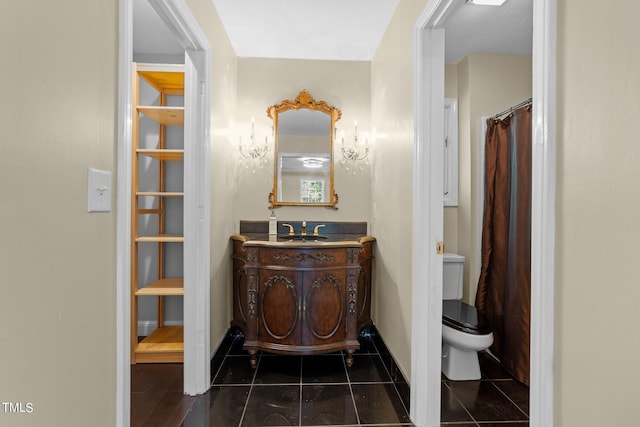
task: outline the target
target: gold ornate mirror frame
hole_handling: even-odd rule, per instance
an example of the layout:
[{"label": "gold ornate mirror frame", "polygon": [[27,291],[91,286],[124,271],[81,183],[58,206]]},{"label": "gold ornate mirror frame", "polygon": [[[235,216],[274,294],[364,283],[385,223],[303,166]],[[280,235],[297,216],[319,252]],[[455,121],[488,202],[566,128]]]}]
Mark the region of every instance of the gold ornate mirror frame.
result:
[{"label": "gold ornate mirror frame", "polygon": [[[341,111],[323,101],[316,101],[308,91],[301,90],[295,100],[285,99],[280,103],[267,108],[267,115],[273,120],[274,126],[275,141],[274,154],[274,174],[273,189],[269,196],[269,209],[276,208],[282,206],[321,206],[335,209],[339,199],[334,188],[334,170],[333,147],[335,123],[341,118]],[[279,148],[279,143],[281,135],[279,124],[281,115],[288,111],[304,110],[303,109],[320,112],[328,115],[330,123],[328,131],[329,145],[327,156],[329,160],[329,181],[328,200],[319,202],[314,202],[291,200],[283,200],[282,189],[278,186],[283,186],[281,178],[283,174],[282,164],[283,160]],[[306,146],[305,150],[313,151]],[[307,136],[303,134],[302,137]]]}]

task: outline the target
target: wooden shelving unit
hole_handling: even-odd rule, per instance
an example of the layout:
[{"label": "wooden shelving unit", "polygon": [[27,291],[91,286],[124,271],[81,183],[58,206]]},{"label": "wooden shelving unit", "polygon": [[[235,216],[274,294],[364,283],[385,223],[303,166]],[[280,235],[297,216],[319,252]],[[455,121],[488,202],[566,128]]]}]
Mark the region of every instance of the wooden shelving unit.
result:
[{"label": "wooden shelving unit", "polygon": [[[169,363],[182,362],[184,353],[183,326],[165,325],[165,298],[181,298],[184,294],[183,277],[167,277],[166,265],[170,262],[182,264],[182,259],[169,260],[167,245],[180,245],[185,240],[182,235],[166,232],[170,220],[175,228],[175,218],[170,218],[166,201],[182,198],[184,193],[180,191],[168,191],[168,163],[184,161],[184,145],[180,141],[181,148],[169,143],[168,127],[182,127],[184,123],[184,106],[169,105],[170,96],[184,96],[184,65],[133,63],[132,103],[133,107],[132,128],[132,220],[131,307],[131,363]],[[145,337],[139,336],[138,329],[140,301],[144,298],[157,298],[157,327]],[[141,105],[141,86],[147,84],[157,92],[157,100],[151,105]],[[157,141],[150,142],[141,122],[149,119],[154,123],[152,135],[157,134]],[[156,174],[155,184],[149,185],[148,174]],[[150,272],[152,264],[157,266],[157,272]],[[146,258],[142,260],[141,253],[144,249]],[[144,173],[145,179],[140,179]]]},{"label": "wooden shelving unit", "polygon": [[[169,161],[182,161],[184,157],[184,150],[168,149],[138,149],[136,151],[138,155],[143,155],[156,159],[154,160]],[[161,123],[160,121],[161,125],[166,125]]]},{"label": "wooden shelving unit", "polygon": [[171,295],[184,295],[183,279],[177,278],[167,278],[165,279],[160,279],[152,282],[143,288],[138,289],[136,292],[136,296],[149,295],[162,295],[166,296]]}]

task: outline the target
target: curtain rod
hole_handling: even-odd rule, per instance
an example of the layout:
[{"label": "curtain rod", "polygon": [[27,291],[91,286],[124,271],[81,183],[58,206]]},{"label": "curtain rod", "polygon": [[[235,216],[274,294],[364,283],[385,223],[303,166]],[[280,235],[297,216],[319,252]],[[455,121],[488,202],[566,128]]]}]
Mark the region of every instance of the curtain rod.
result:
[{"label": "curtain rod", "polygon": [[510,113],[524,106],[528,105],[532,103],[532,98],[530,98],[502,112],[491,117],[491,119],[497,119],[502,116],[506,114]]}]

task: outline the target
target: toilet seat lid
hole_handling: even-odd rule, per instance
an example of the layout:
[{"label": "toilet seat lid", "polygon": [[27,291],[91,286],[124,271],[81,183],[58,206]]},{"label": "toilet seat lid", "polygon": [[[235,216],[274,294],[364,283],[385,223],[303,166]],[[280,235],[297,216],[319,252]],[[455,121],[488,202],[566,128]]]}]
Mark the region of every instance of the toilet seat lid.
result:
[{"label": "toilet seat lid", "polygon": [[458,300],[443,300],[443,313],[442,318],[444,324],[455,329],[472,334],[481,335],[487,334],[491,332],[490,326],[488,321],[481,313],[477,311],[475,307]]}]

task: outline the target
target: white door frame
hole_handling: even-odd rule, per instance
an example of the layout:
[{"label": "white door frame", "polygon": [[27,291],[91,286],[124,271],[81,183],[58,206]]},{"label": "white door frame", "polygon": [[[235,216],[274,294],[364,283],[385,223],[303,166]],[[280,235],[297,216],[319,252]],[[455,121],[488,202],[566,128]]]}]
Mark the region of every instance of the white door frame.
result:
[{"label": "white door frame", "polygon": [[[413,181],[414,213],[413,227],[416,237],[414,241],[412,339],[411,418],[418,427],[440,426],[440,365],[442,260],[435,253],[436,242],[442,240],[442,194],[437,185],[441,179],[442,159],[440,152],[435,146],[440,145],[444,125],[441,116],[444,94],[444,43],[443,24],[447,18],[464,0],[430,0],[414,27],[415,124],[414,175]],[[532,427],[553,427],[554,279],[556,124],[555,100],[556,96],[556,0],[533,0],[533,92],[532,229],[530,423]]]},{"label": "white door frame", "polygon": [[[210,177],[210,76],[211,48],[207,39],[184,0],[148,0],[185,49],[185,98],[184,247],[184,393],[191,395],[204,393],[209,387],[210,379]],[[130,269],[131,163],[131,117],[132,111],[131,98],[133,22],[132,0],[119,0],[119,58],[117,224],[117,276],[116,319],[117,325],[116,426],[128,426],[130,421]]]}]

